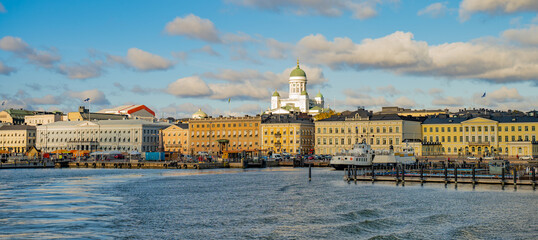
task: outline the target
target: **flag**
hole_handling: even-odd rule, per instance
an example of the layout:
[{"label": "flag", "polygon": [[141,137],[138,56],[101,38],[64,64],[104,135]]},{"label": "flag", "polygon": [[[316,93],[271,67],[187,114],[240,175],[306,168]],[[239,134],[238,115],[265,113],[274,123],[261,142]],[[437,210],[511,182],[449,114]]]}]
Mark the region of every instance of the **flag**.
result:
[{"label": "flag", "polygon": [[2,107],[5,103],[5,102],[4,100],[2,103]]},{"label": "flag", "polygon": [[486,92],[485,91],[481,97],[484,98],[486,96]]},{"label": "flag", "polygon": [[88,99],[84,99],[84,102],[90,101],[90,98],[86,98]]},{"label": "flag", "polygon": [[231,98],[229,98],[228,101],[229,104],[231,102]]}]

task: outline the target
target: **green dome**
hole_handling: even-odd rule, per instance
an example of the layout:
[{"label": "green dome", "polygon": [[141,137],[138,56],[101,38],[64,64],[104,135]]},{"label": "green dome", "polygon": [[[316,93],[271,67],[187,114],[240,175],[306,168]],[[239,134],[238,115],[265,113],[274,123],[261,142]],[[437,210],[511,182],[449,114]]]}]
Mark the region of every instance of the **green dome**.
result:
[{"label": "green dome", "polygon": [[305,90],[304,89],[301,93],[301,95],[308,95],[307,91]]},{"label": "green dome", "polygon": [[274,96],[280,97],[279,93],[278,93],[276,89],[275,92],[271,95]]},{"label": "green dome", "polygon": [[306,73],[301,69],[300,69],[299,65],[299,61],[297,61],[297,65],[296,69],[295,69],[291,72],[290,77],[294,77],[298,76],[301,77],[305,77],[306,79]]},{"label": "green dome", "polygon": [[207,118],[208,116],[207,114],[200,109],[197,112],[192,115],[192,118]]},{"label": "green dome", "polygon": [[316,98],[319,97],[319,98],[323,98],[323,96],[319,90],[318,93],[316,96]]}]

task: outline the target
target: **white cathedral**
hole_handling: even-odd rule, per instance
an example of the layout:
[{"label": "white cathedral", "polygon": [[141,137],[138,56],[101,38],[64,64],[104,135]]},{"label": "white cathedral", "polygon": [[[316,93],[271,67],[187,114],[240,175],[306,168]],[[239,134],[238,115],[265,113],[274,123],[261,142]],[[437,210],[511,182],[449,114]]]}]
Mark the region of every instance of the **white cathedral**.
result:
[{"label": "white cathedral", "polygon": [[279,93],[275,90],[271,98],[271,108],[265,113],[280,114],[288,114],[292,112],[298,112],[307,113],[311,115],[316,115],[324,111],[324,98],[320,91],[314,99],[310,99],[306,88],[307,82],[306,74],[299,66],[299,61],[297,61],[297,67],[291,72],[289,80],[289,97],[286,99],[281,98]]}]

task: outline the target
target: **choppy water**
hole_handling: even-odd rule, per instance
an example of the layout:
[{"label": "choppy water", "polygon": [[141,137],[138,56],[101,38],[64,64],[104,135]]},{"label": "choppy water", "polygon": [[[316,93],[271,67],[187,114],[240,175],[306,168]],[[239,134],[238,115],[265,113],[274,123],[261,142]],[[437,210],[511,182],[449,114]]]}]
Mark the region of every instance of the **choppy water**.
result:
[{"label": "choppy water", "polygon": [[343,172],[331,171],[327,169],[313,169],[313,182],[308,182],[306,169],[277,168],[258,170],[117,170],[95,169],[20,169],[0,171],[0,238],[27,239],[65,238],[94,239],[317,239],[321,238],[336,239],[538,239],[538,193],[531,190],[499,190],[498,186],[479,187],[474,190],[460,185],[456,190],[452,185],[445,189],[443,185],[409,186],[402,187],[391,184],[349,184],[342,181]]}]

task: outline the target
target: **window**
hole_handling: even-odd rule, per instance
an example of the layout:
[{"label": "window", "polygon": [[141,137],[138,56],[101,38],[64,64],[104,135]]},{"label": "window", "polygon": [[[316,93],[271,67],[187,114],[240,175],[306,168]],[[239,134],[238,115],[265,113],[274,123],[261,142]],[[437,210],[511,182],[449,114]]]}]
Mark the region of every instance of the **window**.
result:
[{"label": "window", "polygon": [[435,132],[439,132],[439,128],[437,126],[435,129]]},{"label": "window", "polygon": [[427,128],[425,126],[424,131],[425,132],[427,132]]},{"label": "window", "polygon": [[441,127],[441,132],[444,132],[445,128],[444,130],[444,127]]},{"label": "window", "polygon": [[525,131],[528,131],[528,126],[525,126],[524,130],[525,128]]},{"label": "window", "polygon": [[451,128],[449,127],[447,127],[447,132],[451,132]]},{"label": "window", "polygon": [[441,142],[445,142],[445,136],[442,136],[441,138]]}]

